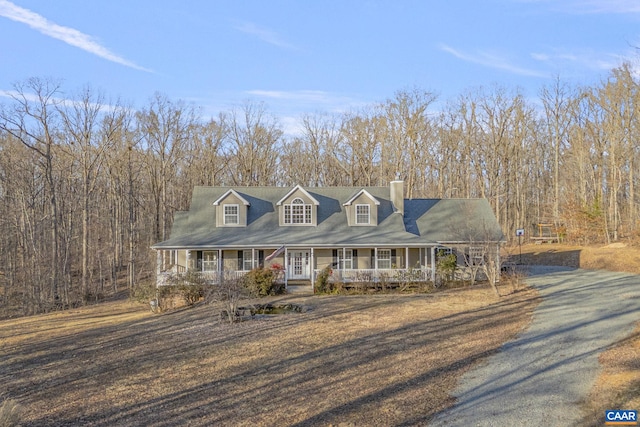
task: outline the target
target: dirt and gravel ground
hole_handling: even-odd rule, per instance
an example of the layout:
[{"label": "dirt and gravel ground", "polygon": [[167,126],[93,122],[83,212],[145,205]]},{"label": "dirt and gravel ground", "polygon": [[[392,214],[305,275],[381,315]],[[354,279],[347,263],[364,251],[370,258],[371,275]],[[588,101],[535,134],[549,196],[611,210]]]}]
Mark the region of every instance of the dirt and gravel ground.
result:
[{"label": "dirt and gravel ground", "polygon": [[241,426],[306,425],[423,425],[435,413],[452,404],[451,392],[460,375],[522,331],[538,301],[535,291],[522,291],[499,299],[485,286],[426,295],[290,296],[275,299],[304,305],[305,313],[267,316],[233,325],[219,323],[216,309],[208,305],[153,316],[146,307],[118,302],[57,313],[0,322],[0,381],[3,397],[17,400],[23,406],[23,426],[178,426],[237,425]]},{"label": "dirt and gravel ground", "polygon": [[[640,314],[637,314],[638,322],[634,331],[599,354],[600,371],[594,385],[582,405],[578,408],[581,412],[580,426],[603,426],[603,414],[606,409],[640,409]],[[526,245],[509,248],[508,252],[514,260],[518,261],[521,248],[523,262],[530,265],[551,265],[577,268],[632,273],[640,276],[640,248],[630,243],[618,242],[609,245],[585,247],[553,244],[554,245]]]},{"label": "dirt and gravel ground", "polygon": [[[432,425],[453,426],[583,426],[590,421],[581,413],[580,408],[593,386],[599,371],[598,356],[613,344],[631,334],[640,314],[640,281],[637,275],[599,270],[574,269],[565,267],[531,266],[527,282],[539,291],[542,301],[535,310],[531,325],[514,340],[504,345],[498,353],[488,358],[481,368],[472,370],[465,375],[454,393],[457,398],[455,406],[441,414]],[[600,425],[604,424],[604,408],[597,416]],[[607,409],[636,409],[637,407],[610,407]]]}]

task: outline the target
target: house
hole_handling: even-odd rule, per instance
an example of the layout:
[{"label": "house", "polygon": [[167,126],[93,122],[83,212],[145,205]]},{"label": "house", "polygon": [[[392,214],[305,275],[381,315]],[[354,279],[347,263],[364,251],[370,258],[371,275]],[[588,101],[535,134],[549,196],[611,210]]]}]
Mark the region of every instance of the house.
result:
[{"label": "house", "polygon": [[170,238],[151,247],[157,251],[157,285],[165,284],[167,274],[179,274],[188,270],[197,271],[214,283],[224,277],[238,277],[258,266],[281,268],[285,284],[313,284],[319,272],[328,265],[332,267],[332,279],[342,281],[377,280],[398,281],[411,271],[412,280],[435,281],[436,258],[440,249],[457,254],[459,264],[483,261],[473,258],[487,253],[499,259],[499,246],[505,238],[486,199],[404,199],[404,181],[392,181],[388,187],[328,187],[306,188],[299,185],[292,188],[272,187],[194,187],[189,211],[176,212]]}]

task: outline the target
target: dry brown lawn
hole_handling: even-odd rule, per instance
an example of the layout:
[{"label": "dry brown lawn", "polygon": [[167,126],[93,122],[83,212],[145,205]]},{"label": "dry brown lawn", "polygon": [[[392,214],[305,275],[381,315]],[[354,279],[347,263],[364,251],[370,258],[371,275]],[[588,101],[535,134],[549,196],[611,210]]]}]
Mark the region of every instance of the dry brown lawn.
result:
[{"label": "dry brown lawn", "polygon": [[459,376],[520,332],[528,324],[538,296],[527,289],[498,299],[486,285],[431,294],[346,296],[289,296],[273,298],[303,305],[306,312],[260,317],[233,325],[219,323],[218,309],[210,305],[152,315],[147,307],[124,301],[55,313],[0,322],[0,397],[15,399],[23,407],[23,426],[81,425],[86,426],[195,425],[281,426],[424,425],[431,416],[454,403],[450,394]]},{"label": "dry brown lawn", "polygon": [[[305,313],[259,317],[233,326],[218,322],[219,307],[206,305],[154,315],[144,306],[122,300],[58,313],[0,321],[0,399],[15,399],[22,407],[23,426],[87,425],[92,426],[184,425],[297,426],[423,425],[439,411],[454,403],[450,393],[461,375],[527,326],[538,298],[534,291],[526,290],[497,299],[489,288],[480,286],[431,294],[347,296],[290,296],[275,298],[305,306]],[[634,334],[599,356],[603,370],[585,405],[584,425],[601,425],[603,409],[640,407],[640,327]],[[522,245],[523,263],[606,269],[640,274],[640,250],[618,244],[600,248],[557,245]],[[518,261],[519,247],[508,250]]]}]

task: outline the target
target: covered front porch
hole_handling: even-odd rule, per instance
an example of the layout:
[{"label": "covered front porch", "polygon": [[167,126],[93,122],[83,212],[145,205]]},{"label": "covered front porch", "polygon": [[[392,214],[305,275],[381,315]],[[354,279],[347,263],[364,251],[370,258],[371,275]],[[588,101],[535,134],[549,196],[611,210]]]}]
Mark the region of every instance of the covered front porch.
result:
[{"label": "covered front porch", "polygon": [[330,269],[330,280],[347,283],[364,281],[394,283],[435,281],[435,269],[437,246],[411,247],[344,247],[337,248],[317,247],[299,247],[283,245],[276,248],[183,248],[157,249],[157,286],[168,285],[170,276],[194,272],[203,276],[208,283],[215,284],[225,280],[239,279],[254,268],[270,268],[276,272],[278,280],[286,286],[293,284],[313,286],[318,275],[325,268]]}]

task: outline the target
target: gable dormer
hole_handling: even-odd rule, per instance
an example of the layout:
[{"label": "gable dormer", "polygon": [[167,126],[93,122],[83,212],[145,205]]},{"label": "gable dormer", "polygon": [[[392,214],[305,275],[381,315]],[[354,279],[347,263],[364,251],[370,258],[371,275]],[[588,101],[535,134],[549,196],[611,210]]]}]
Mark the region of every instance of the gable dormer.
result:
[{"label": "gable dormer", "polygon": [[347,217],[348,226],[376,226],[378,223],[378,207],[381,203],[365,189],[362,189],[358,192],[346,202],[344,204]]},{"label": "gable dormer", "polygon": [[279,214],[279,226],[317,226],[317,211],[319,203],[312,195],[299,185],[297,185],[282,198],[277,203]]},{"label": "gable dormer", "polygon": [[216,227],[246,227],[247,223],[247,211],[250,203],[237,192],[231,188],[215,201],[212,203],[216,208]]}]

